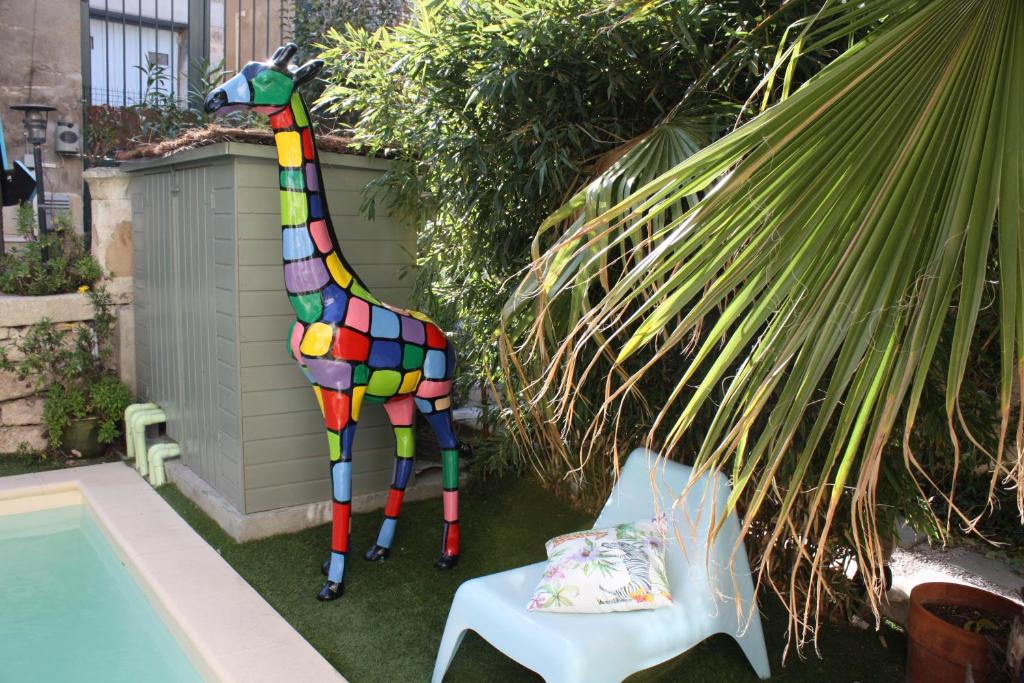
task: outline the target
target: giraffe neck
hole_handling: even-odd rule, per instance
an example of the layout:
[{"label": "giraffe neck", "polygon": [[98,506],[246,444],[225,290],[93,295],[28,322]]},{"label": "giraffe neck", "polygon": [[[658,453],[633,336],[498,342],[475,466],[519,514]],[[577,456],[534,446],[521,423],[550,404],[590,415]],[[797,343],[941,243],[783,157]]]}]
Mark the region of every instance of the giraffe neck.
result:
[{"label": "giraffe neck", "polygon": [[285,285],[292,305],[299,319],[305,322],[319,320],[324,312],[324,290],[335,289],[369,300],[374,300],[345,259],[335,236],[327,206],[312,127],[301,95],[297,92],[292,95],[289,106],[270,117],[278,153],[281,219]]}]

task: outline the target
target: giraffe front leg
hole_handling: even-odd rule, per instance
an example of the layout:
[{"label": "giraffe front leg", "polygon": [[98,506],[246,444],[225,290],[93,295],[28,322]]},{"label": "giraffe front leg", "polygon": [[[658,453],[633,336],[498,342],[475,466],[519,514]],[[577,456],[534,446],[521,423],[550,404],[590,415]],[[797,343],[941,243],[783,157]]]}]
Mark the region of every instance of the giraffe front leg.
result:
[{"label": "giraffe front leg", "polygon": [[387,558],[394,539],[394,535],[405,489],[411,476],[415,449],[414,430],[414,404],[412,395],[404,395],[389,400],[384,405],[396,437],[396,453],[393,477],[384,512],[385,516],[375,545],[366,552],[365,559],[369,561],[383,560]]},{"label": "giraffe front leg", "polygon": [[[324,404],[321,387],[317,386],[314,379],[306,367],[301,364],[301,357],[298,353],[298,341],[294,341],[295,335],[295,327],[293,324],[293,330],[292,335],[295,354],[295,358],[300,361],[300,366],[312,386],[317,403],[323,419],[325,416]],[[331,558],[329,557],[322,564],[321,569],[323,576],[328,577],[331,564]],[[334,485],[334,474],[333,465],[335,461],[332,452],[331,457],[332,470],[331,473],[332,489]],[[330,437],[328,432],[328,441],[330,446]],[[301,341],[301,330],[298,336]]]},{"label": "giraffe front leg", "polygon": [[327,581],[318,592],[317,599],[321,601],[338,599],[343,593],[343,585],[350,538],[352,459],[352,447],[356,426],[355,415],[351,393],[321,389],[321,395],[331,462],[332,504],[331,556],[325,565]]},{"label": "giraffe front leg", "polygon": [[[458,517],[458,442],[454,432],[454,426],[450,406],[434,412],[427,412],[431,406],[428,401],[417,402],[436,435],[441,448],[443,496],[443,530],[441,555],[435,563],[438,569],[451,569],[457,565],[460,551],[460,533]],[[446,399],[442,404],[449,405]]]}]

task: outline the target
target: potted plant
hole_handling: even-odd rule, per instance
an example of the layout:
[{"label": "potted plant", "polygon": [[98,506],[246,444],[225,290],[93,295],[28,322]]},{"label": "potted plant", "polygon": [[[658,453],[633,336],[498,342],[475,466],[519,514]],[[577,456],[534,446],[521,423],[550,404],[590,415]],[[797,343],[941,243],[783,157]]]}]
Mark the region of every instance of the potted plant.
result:
[{"label": "potted plant", "polygon": [[919,584],[911,592],[907,627],[908,643],[907,680],[911,683],[962,683],[967,680],[976,683],[999,680],[1001,674],[1019,667],[1010,652],[1020,649],[1009,645],[1019,638],[1020,621],[1024,619],[1024,608],[1011,600],[975,587],[952,583],[935,582]]},{"label": "potted plant", "polygon": [[[92,321],[74,326],[58,325],[47,319],[43,319],[30,327],[25,335],[10,342],[6,348],[0,349],[0,369],[16,372],[20,378],[31,377],[35,379],[37,392],[44,395],[43,420],[49,450],[53,453],[68,451],[80,457],[96,457],[104,453],[105,447],[120,435],[119,425],[125,409],[133,400],[131,392],[109,368],[114,322],[109,294],[103,289],[87,290],[95,315]],[[10,360],[11,351],[16,351],[18,360]]]}]

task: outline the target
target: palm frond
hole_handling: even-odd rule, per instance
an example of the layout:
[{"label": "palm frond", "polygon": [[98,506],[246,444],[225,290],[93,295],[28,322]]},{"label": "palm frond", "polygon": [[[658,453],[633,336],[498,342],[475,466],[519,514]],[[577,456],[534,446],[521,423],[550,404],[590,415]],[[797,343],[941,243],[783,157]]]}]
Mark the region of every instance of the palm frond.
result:
[{"label": "palm frond", "polygon": [[[594,440],[647,377],[681,360],[671,395],[654,407],[649,439],[667,455],[690,458],[699,470],[721,470],[733,474],[733,505],[745,500],[744,531],[765,536],[759,577],[766,582],[774,548],[787,543],[804,547],[790,570],[790,585],[772,585],[790,609],[798,643],[809,637],[829,588],[824,579],[837,514],[849,515],[849,535],[861,569],[880,583],[885,543],[878,526],[877,489],[894,434],[901,430],[903,463],[927,496],[937,492],[910,444],[923,388],[948,311],[956,312],[946,369],[946,408],[954,460],[959,455],[959,395],[970,362],[989,254],[996,253],[1000,301],[1001,411],[999,447],[993,454],[992,487],[1003,476],[1024,484],[1024,432],[1018,387],[1024,378],[1024,240],[1022,236],[1021,110],[1024,103],[1024,7],[1016,0],[887,0],[865,4],[865,20],[882,24],[787,98],[650,181],[622,185],[636,191],[609,195],[536,257],[530,275],[506,313],[508,367],[539,368],[527,381],[530,402],[556,427],[593,398],[574,391],[594,372],[607,388],[587,433]],[[713,400],[713,414],[692,454],[676,450]],[[590,204],[577,197],[546,223],[546,227]],[[756,521],[771,498],[777,518],[760,527]],[[829,38],[820,32],[803,36],[804,46]],[[797,596],[798,576],[808,577],[806,592]],[[1002,446],[1017,432],[1012,454]],[[1018,506],[1024,511],[1024,488],[1018,488]],[[869,592],[877,615],[879,590]]]}]

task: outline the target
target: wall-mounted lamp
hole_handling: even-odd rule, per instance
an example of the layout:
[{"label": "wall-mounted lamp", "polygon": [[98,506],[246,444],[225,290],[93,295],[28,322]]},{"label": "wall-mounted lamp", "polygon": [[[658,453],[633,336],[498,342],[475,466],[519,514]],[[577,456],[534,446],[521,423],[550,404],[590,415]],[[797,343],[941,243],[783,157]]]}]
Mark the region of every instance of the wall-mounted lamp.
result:
[{"label": "wall-mounted lamp", "polygon": [[[33,148],[34,167],[36,179],[38,223],[41,237],[48,232],[46,213],[46,201],[42,154],[41,146],[46,143],[48,118],[49,112],[56,111],[55,107],[39,104],[27,103],[19,105],[12,105],[11,109],[23,112],[26,138]],[[44,261],[47,257],[44,249],[43,256]]]}]

